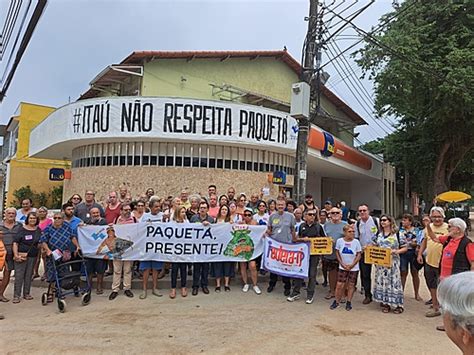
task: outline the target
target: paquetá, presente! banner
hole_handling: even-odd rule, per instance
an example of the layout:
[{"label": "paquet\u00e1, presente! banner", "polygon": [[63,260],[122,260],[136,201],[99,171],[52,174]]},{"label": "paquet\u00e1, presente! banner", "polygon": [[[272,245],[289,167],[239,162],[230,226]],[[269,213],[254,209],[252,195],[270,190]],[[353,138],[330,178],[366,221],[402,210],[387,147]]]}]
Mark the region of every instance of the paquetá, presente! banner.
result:
[{"label": "paquet\u00e1, presente! banner", "polygon": [[129,260],[153,260],[167,262],[197,262],[248,261],[256,258],[263,253],[263,243],[262,236],[266,230],[266,226],[255,226],[226,224],[212,224],[207,226],[197,223],[171,223],[143,223],[116,225],[111,228],[107,226],[83,226],[78,228],[78,239],[85,257],[93,258]]}]

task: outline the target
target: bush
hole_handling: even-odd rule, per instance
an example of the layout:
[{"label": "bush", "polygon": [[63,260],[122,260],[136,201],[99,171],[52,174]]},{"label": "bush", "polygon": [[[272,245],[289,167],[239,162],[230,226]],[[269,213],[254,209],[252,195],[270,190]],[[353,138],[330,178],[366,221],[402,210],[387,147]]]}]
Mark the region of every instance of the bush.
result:
[{"label": "bush", "polygon": [[30,197],[33,201],[33,205],[36,207],[44,206],[48,208],[55,209],[60,209],[62,202],[63,186],[57,186],[53,187],[51,191],[47,193],[43,192],[37,193],[31,189],[29,185],[18,189],[13,192],[13,195],[16,199],[13,206],[16,208],[21,208],[21,202],[25,199]]}]

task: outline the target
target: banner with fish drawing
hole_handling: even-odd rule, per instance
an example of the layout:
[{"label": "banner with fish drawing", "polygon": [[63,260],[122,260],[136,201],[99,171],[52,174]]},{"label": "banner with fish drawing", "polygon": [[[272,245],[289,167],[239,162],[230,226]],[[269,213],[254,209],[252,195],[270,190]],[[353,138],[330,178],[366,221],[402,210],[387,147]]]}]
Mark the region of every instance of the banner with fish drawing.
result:
[{"label": "banner with fish drawing", "polygon": [[101,258],[107,260],[119,259],[124,260],[153,260],[167,262],[201,262],[246,261],[256,259],[263,251],[263,243],[262,236],[266,230],[266,226],[254,226],[226,224],[213,224],[206,226],[199,224],[169,222],[171,223],[142,223],[108,226],[83,226],[78,228],[78,240],[85,257],[94,258]]}]

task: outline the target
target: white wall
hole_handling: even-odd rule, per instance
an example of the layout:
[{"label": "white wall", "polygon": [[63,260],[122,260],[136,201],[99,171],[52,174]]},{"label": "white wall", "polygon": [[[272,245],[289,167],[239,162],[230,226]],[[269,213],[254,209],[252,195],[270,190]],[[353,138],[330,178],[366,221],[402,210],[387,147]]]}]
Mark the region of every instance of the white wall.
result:
[{"label": "white wall", "polygon": [[370,179],[366,179],[362,180],[351,180],[352,197],[351,201],[352,201],[351,209],[356,210],[357,206],[361,203],[367,203],[370,210],[378,209],[379,210],[383,210],[383,206],[382,193],[383,192],[382,183],[380,180]]}]

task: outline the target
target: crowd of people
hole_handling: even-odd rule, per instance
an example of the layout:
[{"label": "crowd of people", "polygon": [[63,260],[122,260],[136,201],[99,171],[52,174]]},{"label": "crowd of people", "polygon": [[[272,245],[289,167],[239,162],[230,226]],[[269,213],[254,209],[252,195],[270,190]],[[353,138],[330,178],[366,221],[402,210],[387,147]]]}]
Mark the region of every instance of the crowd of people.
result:
[{"label": "crowd of people", "polygon": [[[415,299],[420,301],[420,270],[424,269],[424,277],[431,296],[425,303],[428,308],[426,317],[441,316],[437,290],[439,282],[451,275],[474,269],[474,244],[466,237],[466,224],[461,218],[453,218],[446,222],[443,208],[435,207],[418,222],[411,214],[404,214],[399,225],[390,215],[372,216],[368,204],[359,204],[356,218],[352,219],[345,202],[334,203],[328,199],[320,209],[316,204],[311,194],[307,194],[303,203],[299,205],[281,193],[276,199],[266,198],[262,193],[238,194],[232,186],[224,193],[220,193],[215,185],[209,185],[207,194],[190,194],[185,189],[177,196],[159,198],[151,188],[134,200],[125,185],[117,191],[111,191],[104,201],[96,201],[94,191],[86,191],[84,197],[76,193],[57,211],[51,214],[45,207],[34,208],[30,198],[23,199],[20,209],[6,208],[0,230],[0,238],[3,242],[6,256],[0,288],[0,302],[10,302],[5,294],[13,269],[15,273],[12,304],[32,300],[31,289],[32,280],[39,277],[49,282],[48,303],[54,298],[54,278],[51,254],[57,249],[62,251],[63,258],[73,260],[81,257],[81,248],[77,236],[77,228],[84,225],[105,225],[108,233],[113,233],[113,225],[150,222],[200,223],[204,225],[223,223],[267,226],[265,236],[286,243],[308,242],[315,237],[331,237],[333,241],[333,253],[324,256],[311,255],[307,280],[289,278],[270,273],[267,293],[273,292],[279,279],[283,282],[285,296],[290,303],[301,298],[301,290],[306,287],[306,304],[314,303],[318,266],[322,268],[322,284],[327,290],[326,299],[332,311],[343,305],[348,312],[353,308],[352,300],[360,273],[361,291],[365,296],[362,304],[367,305],[374,301],[380,304],[382,313],[404,313],[405,288],[409,272],[412,279]],[[165,263],[158,261],[136,261],[87,259],[87,270],[91,282],[96,277],[96,294],[104,294],[104,275],[114,275],[109,299],[113,300],[120,294],[121,284],[125,296],[134,297],[132,290],[132,277],[143,279],[143,289],[139,299],[147,299],[149,277],[152,276],[152,295],[162,297],[162,290],[158,290],[158,279],[170,273],[170,298],[175,299],[179,291],[182,298],[188,295],[188,276],[192,278],[191,294],[195,297],[200,291],[209,295],[209,275],[215,278],[215,293],[231,291],[230,280],[240,273],[243,293],[252,290],[259,295],[263,293],[258,282],[258,271],[265,275],[266,271],[260,268],[261,256],[248,262],[180,263]],[[365,262],[364,251],[369,244],[391,249],[391,267],[375,266],[375,278],[372,274],[373,265]],[[43,275],[39,274],[41,262],[45,265]],[[105,239],[100,248],[108,247]]]}]

